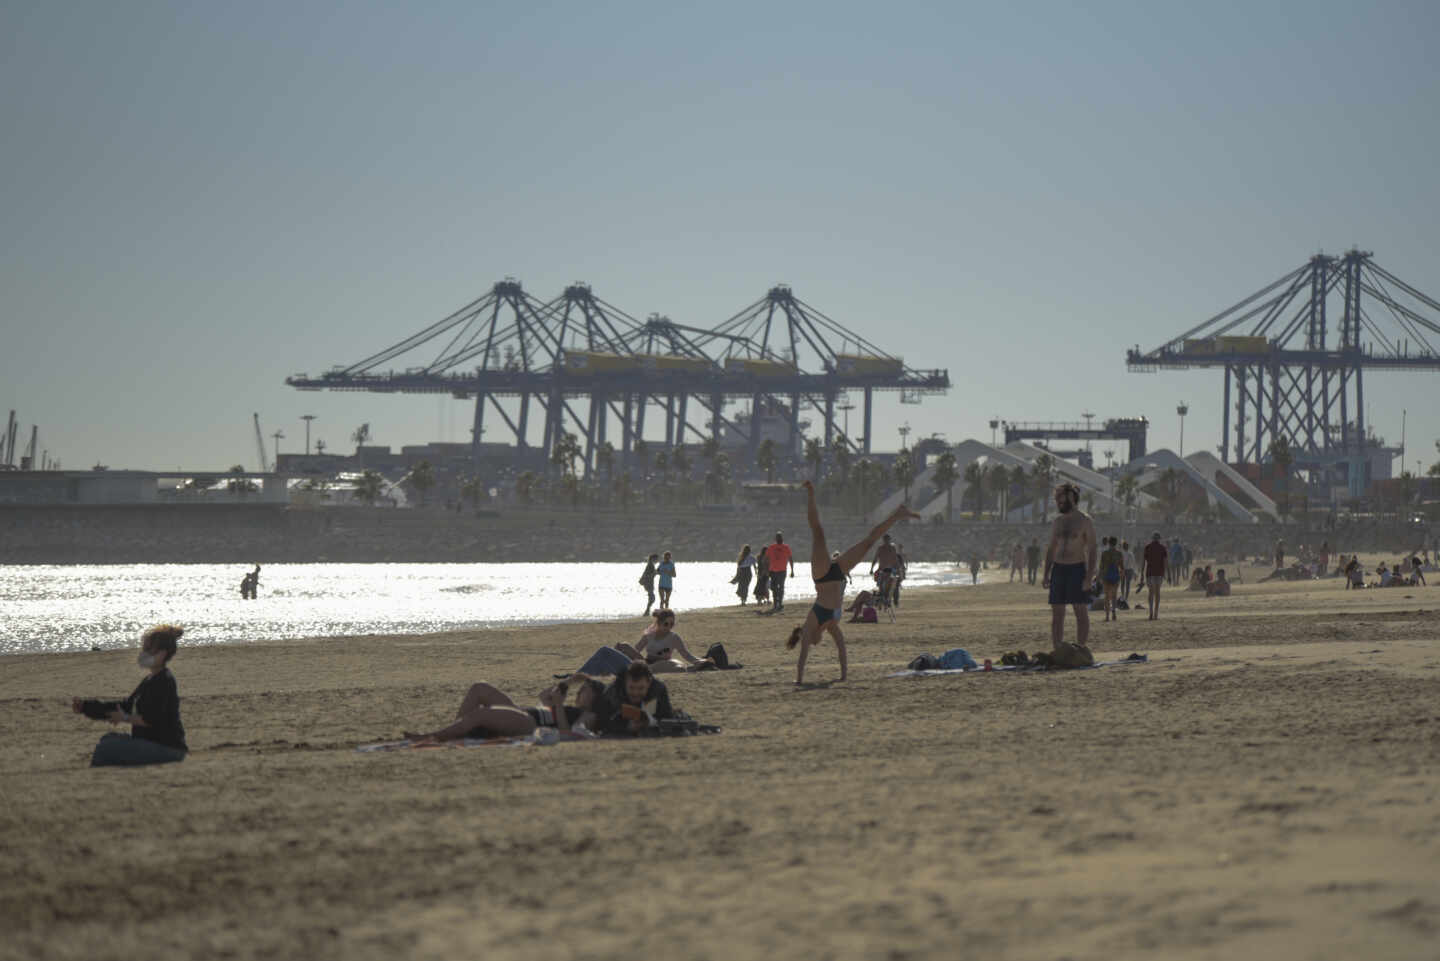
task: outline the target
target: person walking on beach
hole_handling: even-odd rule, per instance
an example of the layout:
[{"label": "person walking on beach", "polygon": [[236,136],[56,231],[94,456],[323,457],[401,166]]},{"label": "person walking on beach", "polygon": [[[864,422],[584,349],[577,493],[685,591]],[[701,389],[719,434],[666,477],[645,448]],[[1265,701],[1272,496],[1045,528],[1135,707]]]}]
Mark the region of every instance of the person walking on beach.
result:
[{"label": "person walking on beach", "polygon": [[767,603],[769,599],[769,574],[768,555],[769,545],[763,545],[756,556],[755,575],[755,583],[753,591],[753,597],[757,605]]},{"label": "person walking on beach", "polygon": [[1128,603],[1132,584],[1136,573],[1133,560],[1133,556],[1128,540],[1121,543],[1121,552],[1123,556],[1123,571],[1121,593],[1121,598]]},{"label": "person walking on beach", "polygon": [[1168,552],[1162,541],[1160,532],[1152,532],[1151,542],[1144,548],[1143,557],[1144,573],[1148,589],[1149,620],[1153,621],[1158,619],[1161,589],[1165,581],[1167,564]]},{"label": "person walking on beach", "polygon": [[789,574],[794,575],[794,566],[791,548],[783,541],[783,532],[777,530],[774,543],[769,546],[767,559],[769,566],[769,588],[772,599],[771,613],[778,613],[784,609],[784,589],[788,565]]},{"label": "person walking on beach", "polygon": [[1023,583],[1024,576],[1023,569],[1025,558],[1024,550],[1021,544],[1016,543],[1011,553],[1009,582],[1013,583],[1018,574],[1021,578]]},{"label": "person walking on beach", "polygon": [[919,519],[919,515],[904,505],[899,506],[861,541],[842,553],[838,559],[832,560],[821,523],[812,482],[807,480],[803,483],[807,497],[807,518],[812,534],[811,569],[817,596],[803,623],[793,629],[786,644],[788,650],[800,646],[795,685],[802,686],[804,670],[810,648],[819,642],[824,632],[830,633],[836,645],[840,668],[840,681],[847,680],[847,655],[839,618],[841,612],[847,573],[869,553],[871,547],[898,521],[905,518]]},{"label": "person walking on beach", "polygon": [[91,719],[131,725],[131,734],[107,733],[101,738],[92,755],[91,766],[132,766],[178,762],[184,760],[188,752],[183,725],[180,718],[178,688],[168,665],[176,652],[178,639],[184,634],[183,628],[166,624],[154,627],[144,633],[138,664],[149,672],[129,697],[116,701],[73,698],[72,710]]},{"label": "person walking on beach", "polygon": [[750,545],[747,544],[743,546],[737,561],[737,570],[734,578],[731,583],[737,586],[736,593],[743,607],[746,603],[749,595],[749,589],[757,558],[752,554]]},{"label": "person walking on beach", "polygon": [[[1052,610],[1051,632],[1054,657],[1066,666],[1080,666],[1087,662],[1094,663],[1088,647],[1089,627],[1089,587],[1095,579],[1098,560],[1098,546],[1092,519],[1079,509],[1080,490],[1068,481],[1055,489],[1056,514],[1046,555],[1043,586],[1049,588],[1049,600]],[[1063,639],[1066,606],[1074,611],[1077,624],[1076,646],[1067,645]]]},{"label": "person walking on beach", "polygon": [[1106,548],[1100,555],[1099,564],[1100,578],[1104,594],[1105,614],[1105,621],[1117,620],[1116,605],[1117,594],[1124,575],[1125,557],[1117,546],[1117,538],[1111,536],[1104,540]]},{"label": "person walking on beach", "polygon": [[902,586],[907,574],[908,563],[904,549],[904,545],[897,542],[896,547],[896,555],[898,563],[896,571],[892,593],[893,604],[897,609],[900,605],[900,595]]},{"label": "person walking on beach", "polygon": [[659,558],[658,554],[651,553],[648,558],[645,568],[639,579],[639,583],[647,593],[647,604],[643,616],[649,617],[656,598],[654,587],[657,570],[657,562]]},{"label": "person walking on beach", "polygon": [[1032,585],[1036,584],[1037,573],[1041,559],[1041,551],[1036,540],[1032,539],[1032,543],[1026,550],[1026,558],[1028,583]]},{"label": "person walking on beach", "polygon": [[671,605],[671,597],[673,590],[673,580],[676,575],[676,569],[672,559],[671,551],[665,551],[661,562],[656,569],[659,579],[659,599],[661,608],[669,609]]}]

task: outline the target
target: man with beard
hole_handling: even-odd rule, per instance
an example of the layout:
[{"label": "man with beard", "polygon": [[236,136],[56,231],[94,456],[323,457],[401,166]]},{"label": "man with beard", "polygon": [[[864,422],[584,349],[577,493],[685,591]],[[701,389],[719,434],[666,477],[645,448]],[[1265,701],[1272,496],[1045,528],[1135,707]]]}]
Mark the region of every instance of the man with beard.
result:
[{"label": "man with beard", "polygon": [[[1063,483],[1054,490],[1058,513],[1053,523],[1050,541],[1046,553],[1043,586],[1049,588],[1049,600],[1052,610],[1052,661],[1062,667],[1088,666],[1094,662],[1088,646],[1089,624],[1089,586],[1094,582],[1098,564],[1098,544],[1091,517],[1078,509],[1081,493],[1073,484]],[[1077,623],[1077,644],[1071,645],[1063,641],[1066,605],[1073,609]]]}]

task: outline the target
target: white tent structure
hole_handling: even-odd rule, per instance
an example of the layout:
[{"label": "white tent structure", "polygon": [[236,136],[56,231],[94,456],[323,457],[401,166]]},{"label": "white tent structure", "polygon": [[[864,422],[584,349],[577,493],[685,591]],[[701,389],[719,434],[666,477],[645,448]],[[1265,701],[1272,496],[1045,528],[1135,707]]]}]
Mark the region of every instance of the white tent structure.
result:
[{"label": "white tent structure", "polygon": [[1246,478],[1208,451],[1203,450],[1192,453],[1184,458],[1189,465],[1213,482],[1217,483],[1220,476],[1224,477],[1257,506],[1252,509],[1252,513],[1267,514],[1278,520],[1279,514],[1274,500],[1266,495]]},{"label": "white tent structure", "polygon": [[1210,503],[1218,506],[1236,520],[1249,523],[1259,523],[1253,512],[1218,486],[1212,478],[1168,449],[1162,448],[1132,462],[1121,469],[1122,473],[1135,474],[1140,485],[1144,487],[1161,481],[1167,470],[1174,469],[1180,476],[1188,478],[1204,490]]}]

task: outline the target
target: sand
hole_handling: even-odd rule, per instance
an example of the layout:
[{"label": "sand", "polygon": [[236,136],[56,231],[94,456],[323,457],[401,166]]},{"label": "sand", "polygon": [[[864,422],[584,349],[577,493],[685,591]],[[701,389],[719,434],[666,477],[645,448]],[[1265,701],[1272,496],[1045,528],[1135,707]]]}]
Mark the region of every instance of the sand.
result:
[{"label": "sand", "polygon": [[671,678],[675,704],[725,729],[718,737],[361,755],[354,747],[448,720],[468,682],[484,679],[525,695],[605,642],[637,636],[640,622],[408,637],[371,637],[184,649],[175,662],[193,754],[184,764],[145,769],[87,769],[89,751],[105,727],[69,713],[68,697],[126,694],[140,676],[130,652],[6,657],[0,670],[0,956],[22,958],[690,958],[1407,959],[1440,956],[1440,776],[1440,588],[1347,592],[1335,581],[1243,586],[1226,602],[1168,589],[1160,622],[1135,612],[1093,630],[1101,658],[1148,652],[1150,664],[1075,673],[886,679],[914,655],[961,645],[980,657],[1048,646],[1048,614],[1039,588],[1004,584],[909,593],[896,623],[850,626],[851,678],[841,685],[830,645],[812,657],[808,689],[793,689],[793,658],[780,643],[792,620],[738,609],[682,614],[678,627],[693,649],[721,639],[744,670]]}]

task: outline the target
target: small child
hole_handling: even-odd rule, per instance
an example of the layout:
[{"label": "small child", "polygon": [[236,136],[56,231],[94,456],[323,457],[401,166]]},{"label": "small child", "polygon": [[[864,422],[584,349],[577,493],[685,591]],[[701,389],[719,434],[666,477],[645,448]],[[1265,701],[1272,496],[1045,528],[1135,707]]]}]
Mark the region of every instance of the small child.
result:
[{"label": "small child", "polygon": [[72,711],[95,720],[106,720],[113,724],[129,723],[133,727],[130,735],[113,732],[103,735],[92,754],[91,766],[130,766],[183,761],[188,751],[180,717],[178,691],[175,679],[167,666],[175,653],[184,628],[166,624],[153,627],[142,636],[142,650],[137,662],[149,672],[129,697],[116,701],[73,698]]}]

